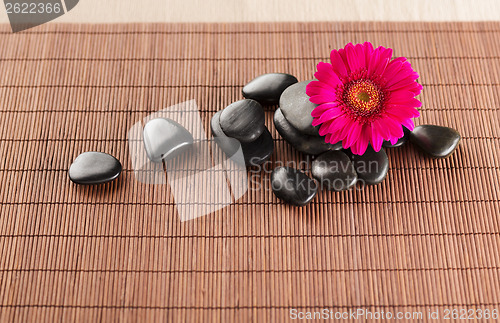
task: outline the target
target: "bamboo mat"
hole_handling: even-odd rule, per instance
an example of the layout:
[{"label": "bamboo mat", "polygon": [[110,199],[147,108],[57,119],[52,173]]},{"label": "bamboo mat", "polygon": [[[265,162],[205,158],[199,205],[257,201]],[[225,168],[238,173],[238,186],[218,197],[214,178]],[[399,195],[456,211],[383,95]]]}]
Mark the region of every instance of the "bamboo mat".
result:
[{"label": "bamboo mat", "polygon": [[[48,25],[13,35],[5,24],[0,31],[0,321],[36,322],[161,321],[176,322],[241,321],[270,322],[289,321],[290,309],[346,311],[361,308],[373,311],[426,311],[450,308],[500,308],[500,181],[500,23],[287,23],[281,24],[226,24]],[[382,184],[344,193],[320,192],[312,204],[299,209],[282,204],[269,190],[250,191],[235,204],[187,223],[179,220],[168,185],[146,185],[135,180],[126,139],[128,128],[149,114],[179,102],[196,99],[207,134],[212,114],[241,97],[241,87],[252,78],[265,72],[289,72],[301,80],[311,79],[317,61],[327,61],[331,49],[343,47],[348,42],[367,41],[394,48],[396,56],[407,56],[421,76],[423,106],[417,124],[430,123],[456,128],[464,137],[458,149],[449,159],[431,160],[411,145],[389,150],[390,172]],[[80,187],[70,183],[66,171],[77,154],[94,149],[112,154],[121,160],[125,169],[119,180],[102,186]],[[272,106],[267,112],[267,124],[276,142],[272,162],[305,159],[279,137],[272,123]],[[261,174],[261,183],[268,185],[266,174]]]}]

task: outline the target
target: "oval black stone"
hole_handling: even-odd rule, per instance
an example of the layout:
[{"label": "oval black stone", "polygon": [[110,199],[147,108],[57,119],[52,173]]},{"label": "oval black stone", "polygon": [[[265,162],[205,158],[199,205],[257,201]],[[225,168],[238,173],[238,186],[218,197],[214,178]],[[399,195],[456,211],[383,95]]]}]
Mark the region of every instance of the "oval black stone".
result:
[{"label": "oval black stone", "polygon": [[411,131],[405,127],[403,126],[404,135],[393,145],[392,145],[390,141],[384,141],[383,143],[383,147],[388,148],[395,148],[403,146],[409,139],[409,136]]},{"label": "oval black stone", "polygon": [[242,92],[243,96],[248,99],[252,99],[257,101],[264,105],[273,105],[278,103],[281,95],[286,88],[293,84],[298,82],[297,78],[292,75],[283,73],[270,73],[258,76],[243,87]]},{"label": "oval black stone", "polygon": [[121,174],[122,167],[121,163],[114,157],[108,154],[100,152],[84,152],[77,157],[70,166],[68,173],[70,180],[74,182],[74,183],[87,185],[92,184],[102,184],[116,179]]},{"label": "oval black stone", "polygon": [[297,150],[306,154],[317,155],[330,150],[338,150],[342,148],[342,143],[330,144],[325,142],[325,138],[323,137],[304,134],[299,131],[290,124],[284,116],[280,108],[278,108],[274,114],[274,124],[279,134],[291,145]]},{"label": "oval black stone", "polygon": [[272,136],[266,126],[264,131],[255,141],[246,143],[240,142],[236,139],[228,137],[222,130],[220,123],[220,116],[222,111],[215,113],[211,120],[211,129],[216,142],[226,155],[231,158],[241,147],[244,158],[245,166],[253,166],[260,165],[266,161],[271,157],[274,150],[274,144]]},{"label": "oval black stone", "polygon": [[359,180],[363,181],[367,184],[378,184],[384,180],[388,172],[389,166],[389,162],[387,154],[383,148],[377,152],[369,145],[368,145],[367,149],[363,155],[355,155],[351,153],[350,156],[353,162]]},{"label": "oval black stone", "polygon": [[299,170],[289,167],[276,167],[271,174],[271,184],[274,194],[280,199],[290,204],[298,206],[303,206],[309,203],[316,195],[318,187],[316,181],[307,176],[307,175]]},{"label": "oval black stone", "polygon": [[348,156],[343,151],[329,151],[318,156],[312,163],[312,175],[320,182],[321,187],[325,187],[329,190],[338,191],[344,191],[354,186],[357,180],[357,175],[353,164]]},{"label": "oval black stone", "polygon": [[308,100],[310,98],[306,93],[306,86],[312,81],[310,80],[294,84],[286,89],[281,96],[279,105],[284,116],[291,125],[299,131],[305,134],[319,136],[319,126],[312,126],[313,117],[311,115],[312,111],[318,106]]},{"label": "oval black stone", "polygon": [[223,110],[220,116],[220,124],[223,131],[227,136],[237,139],[242,142],[250,142],[255,140],[263,133],[265,126],[265,115],[262,106],[255,100],[244,99],[231,104]]},{"label": "oval black stone", "polygon": [[452,154],[458,145],[461,139],[460,134],[454,129],[446,127],[434,125],[419,125],[410,133],[410,140],[424,151],[430,155],[437,158],[444,158]]},{"label": "oval black stone", "polygon": [[192,148],[193,142],[193,137],[191,133],[180,124],[170,119],[164,118],[156,118],[147,122],[143,131],[143,139],[146,152],[151,161],[156,163],[160,163],[164,160],[169,160],[174,158],[186,151]]}]

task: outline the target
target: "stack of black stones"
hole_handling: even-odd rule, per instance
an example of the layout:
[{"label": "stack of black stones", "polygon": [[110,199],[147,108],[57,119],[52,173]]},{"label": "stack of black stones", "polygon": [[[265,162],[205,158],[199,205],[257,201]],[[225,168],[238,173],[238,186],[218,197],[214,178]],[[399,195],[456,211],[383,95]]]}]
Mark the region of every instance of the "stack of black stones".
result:
[{"label": "stack of black stones", "polygon": [[[293,167],[281,166],[274,169],[271,175],[271,184],[274,194],[280,199],[292,205],[301,206],[308,204],[315,196],[319,187],[332,191],[345,191],[357,184],[378,185],[386,177],[389,167],[388,156],[383,148],[377,152],[370,146],[362,156],[354,155],[347,149],[343,149],[341,142],[333,144],[326,143],[324,137],[320,136],[318,127],[313,127],[311,113],[316,105],[310,102],[305,90],[309,81],[299,82],[294,76],[282,73],[272,73],[259,76],[244,86],[242,92],[245,99],[233,103],[212,117],[211,128],[215,141],[228,156],[233,156],[240,148],[244,158],[238,161],[249,167],[261,165],[272,157],[273,150],[273,138],[265,124],[265,113],[262,105],[280,105],[274,113],[274,123],[279,135],[298,151],[313,157],[311,168],[312,178],[302,171]],[[165,118],[156,118],[148,122],[143,129],[144,145],[147,155],[153,162],[158,163],[173,158],[192,148],[194,138],[184,127],[172,120]],[[461,138],[457,130],[435,125],[420,125],[412,131],[404,128],[404,136],[393,145],[387,142],[382,145],[386,148],[393,148],[402,146],[409,140],[415,144],[432,157],[441,158],[447,157],[455,150]],[[75,159],[69,170],[69,179],[78,184],[102,184],[118,178],[122,169],[121,163],[113,156],[100,152],[84,152]]]},{"label": "stack of black stones", "polygon": [[[381,183],[386,177],[389,167],[389,161],[384,148],[377,152],[370,146],[363,155],[354,155],[347,149],[342,149],[342,143],[330,144],[325,142],[325,138],[319,135],[319,126],[313,127],[311,113],[316,105],[310,102],[305,90],[309,81],[299,82],[294,76],[282,73],[272,73],[259,76],[244,86],[242,93],[245,99],[233,103],[213,116],[211,123],[212,132],[215,138],[234,138],[240,142],[246,166],[259,166],[271,157],[273,150],[272,136],[265,125],[265,117],[263,105],[280,105],[274,113],[274,123],[279,135],[298,151],[313,156],[311,170],[312,178],[302,171],[292,167],[281,166],[274,169],[271,175],[271,184],[274,194],[280,199],[292,205],[301,206],[308,204],[315,196],[319,187],[333,191],[345,191],[357,184],[373,185]],[[386,148],[394,148],[402,146],[409,140],[415,144],[432,157],[441,158],[447,157],[456,149],[461,137],[457,131],[450,128],[433,125],[421,125],[410,131],[404,127],[404,136],[393,145],[389,141],[382,144]],[[234,153],[234,148],[220,147],[228,154]]]}]

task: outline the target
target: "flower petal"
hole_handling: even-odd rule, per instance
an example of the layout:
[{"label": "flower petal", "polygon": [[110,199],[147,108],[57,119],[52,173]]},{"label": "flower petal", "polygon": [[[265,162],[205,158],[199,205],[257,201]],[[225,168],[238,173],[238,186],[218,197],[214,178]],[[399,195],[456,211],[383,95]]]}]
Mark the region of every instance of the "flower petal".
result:
[{"label": "flower petal", "polygon": [[412,119],[407,119],[406,121],[401,124],[406,127],[408,130],[413,131],[415,127],[414,123]]},{"label": "flower petal", "polygon": [[379,47],[380,51],[379,61],[375,64],[377,65],[374,72],[375,75],[383,75],[384,72],[392,56],[392,49],[388,49],[383,47]]},{"label": "flower petal", "polygon": [[360,155],[364,154],[367,148],[369,143],[369,139],[371,135],[371,126],[366,124],[365,124],[362,129],[360,133],[360,135],[355,145],[351,147],[351,151],[355,154]]},{"label": "flower petal", "polygon": [[377,131],[382,137],[382,138],[387,140],[390,136],[390,134],[388,128],[383,125],[382,124],[380,120],[380,119],[372,122],[372,127],[375,127]]},{"label": "flower petal", "polygon": [[386,116],[383,120],[384,125],[388,128],[390,136],[390,138],[394,137],[401,138],[404,134],[401,124],[397,121],[390,117],[391,116],[386,115]]},{"label": "flower petal", "polygon": [[372,131],[370,141],[374,150],[378,152],[381,149],[383,141],[383,138],[378,129],[378,128],[375,127],[373,123],[372,122],[371,129]]},{"label": "flower petal", "polygon": [[316,117],[318,117],[323,113],[329,110],[330,109],[335,108],[337,107],[337,103],[325,103],[319,105],[311,112],[311,116]]},{"label": "flower petal", "polygon": [[[322,136],[324,136],[331,132],[329,132],[330,125],[331,126],[333,121],[331,120],[328,121],[320,125],[319,131],[319,135]],[[312,123],[313,126],[316,126],[320,124],[319,122],[316,124],[315,125],[316,118]]]},{"label": "flower petal", "polygon": [[388,64],[386,70],[384,71],[383,78],[385,78],[387,80],[394,78],[401,69],[402,67],[402,62],[395,60],[394,60],[389,63]]},{"label": "flower petal", "polygon": [[[406,71],[401,70],[399,73],[397,73],[389,79],[388,80],[386,84],[387,87],[390,87],[399,83],[400,82],[408,82],[408,80],[414,81],[418,78],[418,74],[415,73],[410,73]],[[415,75],[415,74],[416,74],[416,78]]]},{"label": "flower petal", "polygon": [[318,119],[319,122],[323,123],[329,120],[333,120],[343,114],[343,113],[342,109],[338,108],[332,108],[322,114]]},{"label": "flower petal", "polygon": [[399,138],[394,137],[390,139],[390,141],[391,145],[395,145],[399,139]]},{"label": "flower petal", "polygon": [[410,91],[403,90],[401,91],[397,91],[389,92],[389,97],[386,101],[386,104],[397,104],[403,102],[407,102],[413,99],[414,99],[415,95],[414,93]]},{"label": "flower petal", "polygon": [[360,63],[355,50],[355,47],[350,42],[345,48],[347,59],[351,73],[360,69]]},{"label": "flower petal", "polygon": [[342,77],[346,77],[348,76],[348,72],[341,56],[337,50],[333,50],[330,55],[331,64],[334,71],[337,75]]},{"label": "flower petal", "polygon": [[[345,48],[341,48],[343,49],[339,49],[338,52],[342,60],[347,71],[347,76],[351,72],[347,58],[347,56]],[[345,45],[348,46],[349,44]],[[351,44],[352,46],[352,43]]]},{"label": "flower petal", "polygon": [[419,113],[416,109],[410,107],[402,106],[395,106],[386,110],[385,113],[393,116],[398,118],[398,120],[403,120],[416,117],[420,114]]},{"label": "flower petal", "polygon": [[389,86],[386,85],[386,89],[390,91],[394,91],[402,89],[407,87],[411,87],[415,85],[413,84],[416,84],[416,81],[410,78],[409,78],[401,80],[397,83],[393,84]]},{"label": "flower petal", "polygon": [[378,65],[378,63],[380,59],[380,51],[378,47],[377,49],[375,49],[372,55],[368,64],[367,73],[370,78],[374,73]]},{"label": "flower petal", "polygon": [[306,94],[310,96],[317,95],[321,94],[325,92],[331,92],[335,93],[336,92],[332,86],[326,83],[318,81],[311,81],[306,87]]},{"label": "flower petal", "polygon": [[366,42],[362,45],[364,46],[365,62],[365,67],[367,67],[370,61],[371,57],[373,54],[374,50],[373,46],[370,42]]},{"label": "flower petal", "polygon": [[317,71],[314,75],[318,81],[328,84],[334,87],[337,85],[342,83],[338,76],[334,72],[332,65],[328,63],[321,62],[317,64]]},{"label": "flower petal", "polygon": [[323,92],[322,94],[311,96],[309,100],[313,103],[318,104],[328,103],[333,102],[337,100],[337,98],[335,94],[331,92]]},{"label": "flower petal", "polygon": [[406,101],[394,102],[396,103],[388,102],[386,103],[387,107],[397,107],[401,106],[412,107],[417,108],[422,106],[422,102],[415,98],[411,99],[409,99]]},{"label": "flower petal", "polygon": [[354,125],[353,125],[355,121],[350,118],[351,117],[345,117],[346,120],[343,127],[341,127],[343,128],[338,130],[340,135],[339,136],[343,142],[343,146],[344,148],[348,148],[349,147],[347,144],[347,137],[352,130]]},{"label": "flower petal", "polygon": [[350,131],[347,135],[347,137],[345,141],[345,146],[343,142],[343,146],[348,147],[352,146],[354,142],[358,140],[360,133],[362,129],[362,125],[355,121],[350,125]]}]

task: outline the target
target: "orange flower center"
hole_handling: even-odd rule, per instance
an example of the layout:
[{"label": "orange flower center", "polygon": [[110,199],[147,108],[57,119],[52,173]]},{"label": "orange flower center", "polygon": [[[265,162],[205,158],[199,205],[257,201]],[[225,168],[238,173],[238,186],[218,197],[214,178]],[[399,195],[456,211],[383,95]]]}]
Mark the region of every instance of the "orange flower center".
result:
[{"label": "orange flower center", "polygon": [[369,113],[373,113],[377,111],[381,104],[383,99],[383,94],[379,88],[376,84],[369,80],[357,80],[348,84],[347,88],[344,94],[344,98],[346,103],[356,112],[363,114]]}]

